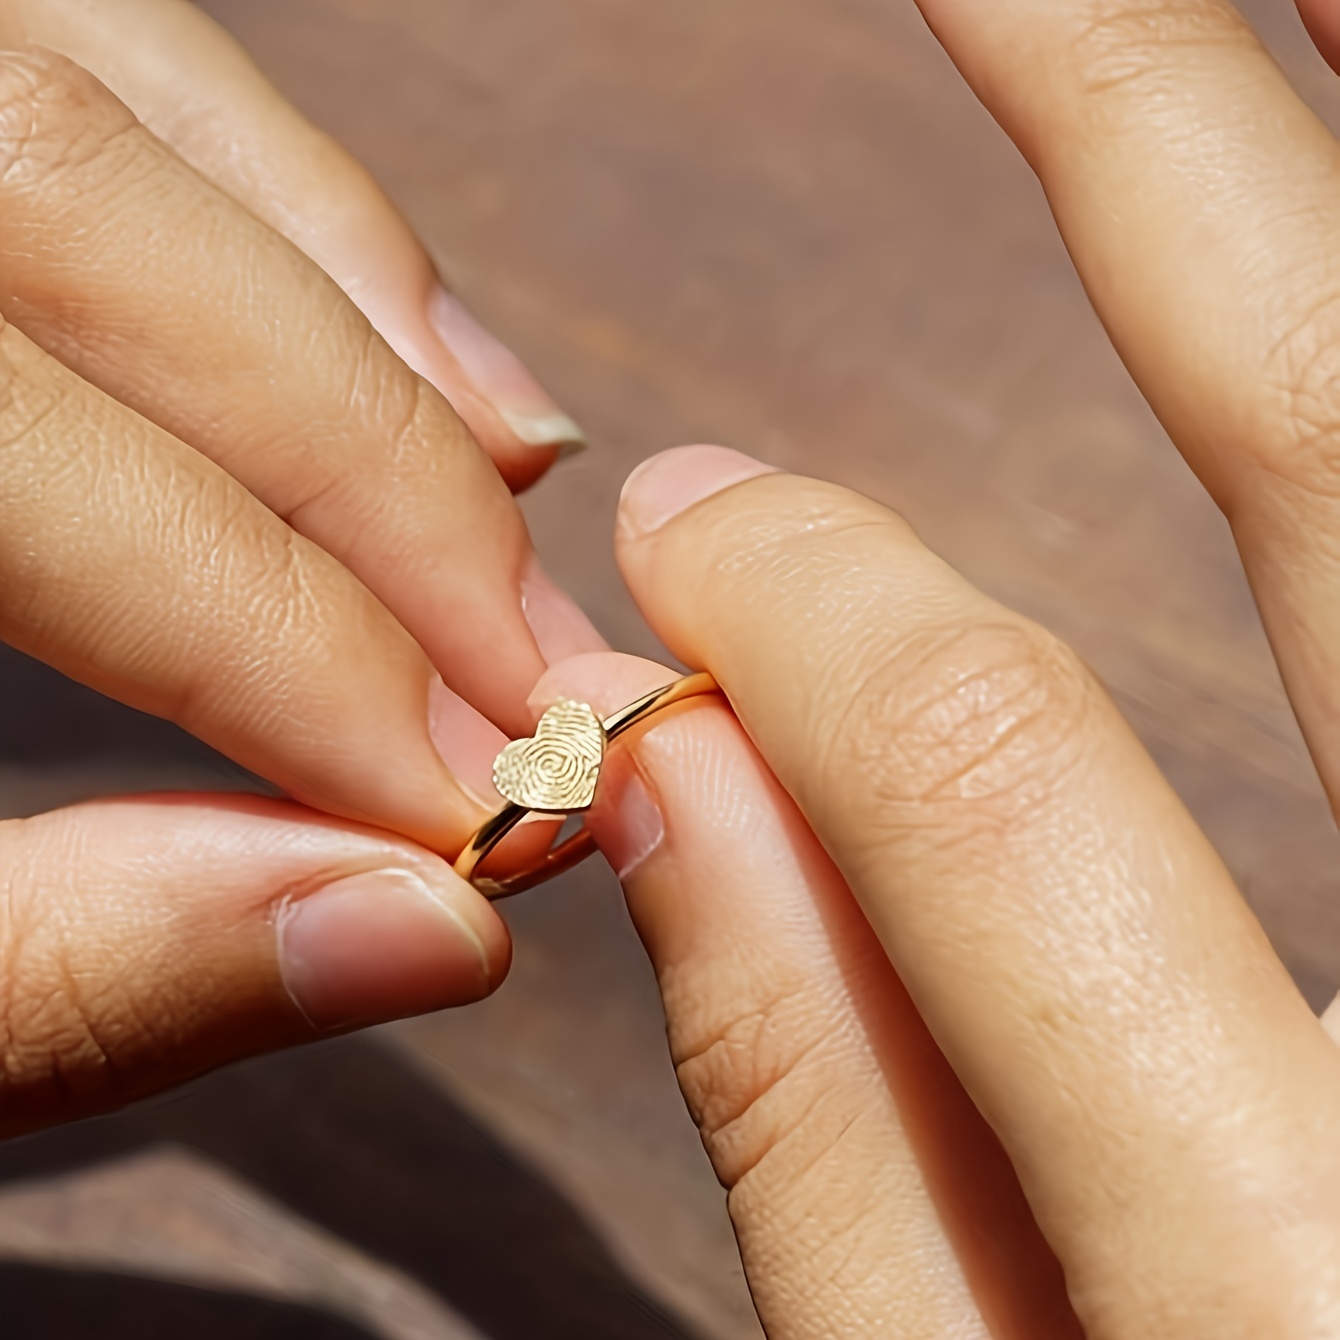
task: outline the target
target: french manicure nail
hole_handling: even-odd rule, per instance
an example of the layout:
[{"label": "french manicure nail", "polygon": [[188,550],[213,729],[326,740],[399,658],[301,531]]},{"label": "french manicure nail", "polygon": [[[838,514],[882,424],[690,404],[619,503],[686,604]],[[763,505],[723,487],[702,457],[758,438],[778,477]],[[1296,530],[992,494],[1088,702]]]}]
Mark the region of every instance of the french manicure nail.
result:
[{"label": "french manicure nail", "polygon": [[472,706],[437,678],[430,684],[428,710],[430,736],[438,752],[458,783],[485,809],[492,812],[502,801],[493,785],[493,766],[498,754],[508,742],[508,737]]},{"label": "french manicure nail", "polygon": [[275,919],[281,980],[295,1004],[314,1027],[325,1030],[387,1021],[477,1001],[491,990],[489,963],[481,937],[460,913],[435,896],[423,880],[407,870],[385,869],[347,877],[281,907]]},{"label": "french manicure nail", "polygon": [[776,468],[735,451],[718,446],[696,445],[669,450],[637,466],[624,485],[619,508],[619,529],[633,539],[652,533],[692,506],[734,485],[769,473],[778,473]]},{"label": "french manicure nail", "polygon": [[558,447],[561,455],[570,455],[585,448],[588,440],[579,426],[563,412],[520,360],[503,343],[490,333],[451,292],[439,285],[430,300],[429,317],[432,326],[471,384],[522,444],[534,447]]},{"label": "french manicure nail", "polygon": [[553,582],[541,566],[537,555],[531,553],[521,579],[522,610],[546,662],[551,665],[579,654],[608,651],[608,645],[587,616],[571,597]]}]

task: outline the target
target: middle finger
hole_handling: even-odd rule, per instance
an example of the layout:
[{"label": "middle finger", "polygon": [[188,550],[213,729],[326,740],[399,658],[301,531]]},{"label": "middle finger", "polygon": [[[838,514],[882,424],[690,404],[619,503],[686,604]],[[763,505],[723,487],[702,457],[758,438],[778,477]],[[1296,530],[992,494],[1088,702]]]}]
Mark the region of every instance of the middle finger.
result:
[{"label": "middle finger", "polygon": [[0,320],[0,638],[103,692],[179,724],[307,804],[406,834],[437,850],[456,850],[486,811],[450,775],[435,748],[430,718],[437,680],[423,651],[360,582],[325,552],[294,532],[216,465],[84,382]]},{"label": "middle finger", "polygon": [[526,614],[562,654],[600,645],[581,613],[541,572],[520,514],[502,480],[443,398],[398,359],[336,285],[296,248],[186,166],[88,73],[62,58],[41,53],[0,57],[0,286],[0,313],[81,376],[217,462],[288,523],[348,565],[413,634],[450,685],[498,724],[517,730],[527,722],[523,703],[546,663]]}]

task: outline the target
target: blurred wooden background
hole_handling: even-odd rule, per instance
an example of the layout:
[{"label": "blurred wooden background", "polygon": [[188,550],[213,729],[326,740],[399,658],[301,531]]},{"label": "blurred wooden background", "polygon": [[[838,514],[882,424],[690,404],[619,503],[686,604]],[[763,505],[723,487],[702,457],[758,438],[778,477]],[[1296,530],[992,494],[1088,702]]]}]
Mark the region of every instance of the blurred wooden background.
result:
[{"label": "blurred wooden background", "polygon": [[[1340,898],[1333,875],[1340,844],[1272,666],[1225,527],[1161,433],[1106,343],[1059,244],[1035,181],[956,76],[905,0],[207,0],[281,88],[367,163],[414,222],[461,293],[542,375],[596,444],[526,501],[541,550],[617,646],[652,648],[614,576],[609,537],[619,482],[640,458],[674,442],[716,440],[855,486],[902,509],[928,540],[980,584],[1068,637],[1097,669],[1226,857],[1309,999],[1321,1006],[1340,983]],[[0,1149],[0,1304],[9,1335],[486,1337],[507,1340],[757,1336],[719,1192],[677,1100],[652,983],[607,874],[592,869],[512,907],[518,967],[499,997],[477,1008],[235,1069],[143,1110]],[[227,769],[188,742],[10,658],[1,665],[9,706],[0,724],[0,798],[14,814],[117,786],[229,781]],[[1254,0],[1245,7],[1312,104],[1340,125],[1340,92],[1306,43],[1288,0]]]}]

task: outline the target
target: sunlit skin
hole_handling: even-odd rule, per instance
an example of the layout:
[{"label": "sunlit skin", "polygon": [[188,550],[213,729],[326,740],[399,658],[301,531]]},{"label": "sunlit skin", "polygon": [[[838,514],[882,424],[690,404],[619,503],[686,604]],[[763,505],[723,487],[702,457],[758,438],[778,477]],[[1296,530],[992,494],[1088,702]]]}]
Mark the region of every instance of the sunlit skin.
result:
[{"label": "sunlit skin", "polygon": [[[1340,1335],[1340,1055],[1291,982],[1219,860],[1096,682],[1051,635],[972,590],[887,510],[830,485],[779,474],[721,448],[687,448],[650,462],[626,486],[619,522],[618,561],[645,616],[677,658],[714,674],[732,706],[698,706],[655,728],[617,770],[592,821],[623,882],[662,984],[680,1081],[729,1198],[754,1296],[773,1340],[844,1336],[1246,1340]],[[922,0],[925,15],[967,78],[1036,168],[1093,301],[1137,382],[1231,523],[1296,711],[1332,798],[1340,794],[1340,580],[1337,493],[1340,152],[1229,5],[1199,0],[1140,6],[1096,0]],[[647,663],[595,656],[552,669],[532,701],[584,694],[599,710],[668,677]],[[1336,7],[1316,4],[1307,18],[1333,60]]]},{"label": "sunlit skin", "polygon": [[[0,621],[5,637],[124,699],[179,720],[307,802],[181,797],[106,802],[0,827],[0,1133],[11,1133],[119,1103],[245,1053],[485,995],[507,971],[504,924],[442,861],[488,809],[487,760],[561,695],[609,713],[674,675],[605,651],[578,611],[540,575],[507,488],[539,474],[572,435],[518,364],[446,307],[419,246],[358,169],[301,123],[194,9],[168,0],[126,0],[142,21],[130,46],[89,2],[0,3],[0,38],[64,52],[0,56],[0,437]],[[714,446],[657,456],[628,481],[618,518],[617,560],[648,622],[679,660],[713,673],[725,696],[679,705],[608,762],[590,823],[620,878],[659,978],[682,1088],[725,1188],[759,1312],[772,1339],[1292,1340],[1340,1334],[1340,1055],[1278,961],[1220,861],[1093,677],[1053,636],[970,588],[886,508]],[[1088,291],[1135,379],[1229,520],[1322,780],[1340,796],[1340,510],[1337,506],[1340,152],[1225,0],[921,0],[927,21],[1039,174]],[[1304,17],[1327,59],[1340,60],[1337,7],[1311,0]],[[244,170],[222,148],[234,133],[255,148]],[[152,250],[168,219],[177,248]]]},{"label": "sunlit skin", "polygon": [[0,636],[100,690],[182,725],[304,803],[129,799],[0,827],[0,1132],[116,1104],[231,1057],[337,1029],[480,997],[504,976],[510,947],[503,922],[444,862],[495,803],[487,778],[500,742],[526,724],[525,697],[550,659],[604,645],[576,606],[544,576],[509,488],[533,482],[581,433],[524,369],[441,285],[423,248],[363,170],[286,106],[222,30],[181,0],[2,0],[0,25]]}]

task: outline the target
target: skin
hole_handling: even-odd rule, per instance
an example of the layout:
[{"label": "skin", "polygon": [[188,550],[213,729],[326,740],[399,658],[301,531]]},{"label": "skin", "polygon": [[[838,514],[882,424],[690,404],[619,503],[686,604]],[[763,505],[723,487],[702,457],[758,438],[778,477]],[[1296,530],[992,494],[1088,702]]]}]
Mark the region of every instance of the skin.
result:
[{"label": "skin", "polygon": [[[678,659],[716,675],[725,701],[687,706],[653,727],[615,767],[590,821],[616,868],[660,979],[682,1088],[728,1196],[749,1278],[768,1335],[784,1340],[857,1336],[1220,1340],[1333,1336],[1340,1326],[1340,1055],[1284,971],[1220,861],[1090,673],[1051,635],[975,591],[922,546],[901,518],[843,489],[783,474],[719,448],[696,447],[653,459],[626,485],[617,538],[620,566],[648,621]],[[1142,390],[1231,523],[1294,705],[1333,799],[1340,781],[1335,482],[1335,222],[1340,212],[1340,152],[1228,4],[1183,0],[1151,7],[1100,0],[922,0],[925,15],[971,84],[1034,165],[1097,309]],[[537,709],[561,693],[609,710],[671,675],[646,663],[597,655],[552,669],[532,699]],[[1308,24],[1334,60],[1335,6],[1310,5]]]},{"label": "skin", "polygon": [[[771,1337],[1082,1337],[1092,1340],[1299,1340],[1340,1332],[1340,1055],[1289,979],[1219,860],[1092,676],[1053,636],[970,588],[889,511],[837,487],[776,472],[722,448],[698,447],[653,459],[625,487],[617,539],[620,568],[651,625],[682,662],[713,671],[725,697],[667,713],[609,768],[591,824],[620,875],[661,983],[678,1076],[728,1196],[759,1312]],[[1337,792],[1335,572],[1332,217],[1340,206],[1340,153],[1226,3],[1174,0],[1153,9],[1103,0],[923,0],[927,17],[968,79],[1036,167],[1094,302],[1141,387],[1230,520],[1320,772]],[[19,1128],[135,1093],[240,1052],[365,1019],[386,1005],[386,982],[359,980],[368,963],[414,962],[398,1007],[426,1008],[433,976],[411,951],[432,925],[457,927],[451,977],[462,993],[487,989],[506,957],[501,929],[423,848],[282,804],[147,800],[104,804],[5,827],[3,1111]],[[530,716],[562,694],[611,710],[671,676],[664,668],[597,653],[553,666],[529,698]],[[425,929],[351,954],[349,926]],[[198,561],[233,563],[228,526]],[[72,398],[54,395],[33,424],[42,432]],[[416,879],[429,898],[390,900]]]},{"label": "skin", "polygon": [[223,31],[182,0],[2,0],[0,29],[0,637],[111,696],[179,723],[303,803],[147,798],[86,806],[0,828],[0,1135],[113,1105],[229,1058],[341,1028],[478,998],[498,985],[511,953],[502,921],[445,863],[493,806],[487,769],[505,734],[526,724],[526,696],[550,659],[603,644],[575,605],[544,576],[510,490],[534,481],[580,434],[529,373],[447,293],[419,242],[364,171],[281,100]]},{"label": "skin", "polygon": [[[1298,1336],[1327,1333],[1336,1303],[1324,1264],[1340,1247],[1340,1061],[1212,851],[1088,672],[1046,633],[972,590],[883,508],[832,486],[773,473],[733,485],[649,533],[627,520],[641,498],[657,504],[740,459],[717,449],[685,449],[637,477],[626,496],[620,558],[643,607],[676,656],[714,671],[731,705],[695,707],[652,729],[593,821],[617,865],[662,984],[679,1078],[729,1199],[760,1315],[773,1336]],[[665,678],[665,671],[598,656],[553,669],[538,694],[580,693],[600,708]]]}]

